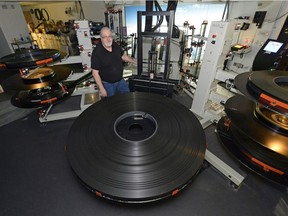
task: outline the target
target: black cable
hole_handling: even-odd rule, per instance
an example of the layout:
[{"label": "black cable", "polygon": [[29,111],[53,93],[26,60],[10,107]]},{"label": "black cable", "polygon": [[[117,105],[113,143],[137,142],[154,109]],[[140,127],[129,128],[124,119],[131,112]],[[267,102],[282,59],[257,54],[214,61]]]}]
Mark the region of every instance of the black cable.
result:
[{"label": "black cable", "polygon": [[[156,5],[157,0],[156,2],[155,0],[155,11],[159,11]],[[157,22],[155,23],[159,23],[159,16],[157,16]]]},{"label": "black cable", "polygon": [[234,87],[234,79],[228,78],[230,79],[226,79],[225,82],[225,88],[229,90]]},{"label": "black cable", "polygon": [[[81,1],[78,1],[80,8],[80,19],[85,19],[85,17],[82,5]],[[83,16],[83,17],[82,18],[82,16]]]},{"label": "black cable", "polygon": [[37,20],[43,20],[43,15],[40,9],[36,8],[35,10],[34,8],[34,13]]},{"label": "black cable", "polygon": [[[154,31],[162,25],[163,21],[163,16],[160,16],[159,22],[152,28],[152,31]],[[155,7],[158,8],[159,11],[162,11],[162,9],[158,2],[159,1],[155,1]]]},{"label": "black cable", "polygon": [[36,29],[43,24],[45,23],[41,22],[34,28]]},{"label": "black cable", "polygon": [[[155,0],[155,11],[162,11],[161,7],[159,6],[158,8],[158,4],[157,0]],[[158,24],[159,23],[162,16],[161,15],[159,20],[159,16],[157,16],[157,20],[156,23]],[[159,9],[159,7],[160,7],[160,8]]]},{"label": "black cable", "polygon": [[279,17],[274,20],[274,21],[269,22],[267,23],[272,23],[280,19],[286,15],[288,14],[288,12],[285,13]]},{"label": "black cable", "polygon": [[[151,32],[152,30],[152,25],[153,17],[151,16],[146,16],[145,19],[145,30],[143,31],[147,32]],[[153,11],[153,1],[148,1],[146,0],[146,9],[145,7],[146,12],[150,12]]]},{"label": "black cable", "polygon": [[[175,14],[176,12],[178,1],[179,0],[175,1],[171,1],[169,0],[168,3],[167,7],[167,11],[169,11],[173,10],[175,12],[174,15],[173,20],[174,22],[175,18]],[[179,38],[180,34],[180,29],[179,31],[178,25],[177,27],[174,23],[173,21],[172,35],[172,38]],[[169,25],[169,20],[168,16],[166,16],[166,20]]]},{"label": "black cable", "polygon": [[228,20],[228,18],[230,11],[230,4],[229,0],[227,0],[227,7],[226,20]]},{"label": "black cable", "polygon": [[[169,1],[171,0],[168,1],[167,10],[165,11],[170,11],[171,10],[176,11],[177,6],[178,2],[179,1]],[[166,18],[167,23],[169,23],[169,18],[167,15]]]},{"label": "black cable", "polygon": [[[42,8],[41,10],[42,18],[44,21],[49,21],[50,18],[48,13],[46,9]],[[45,12],[47,18],[44,17],[44,13],[42,12]]]}]

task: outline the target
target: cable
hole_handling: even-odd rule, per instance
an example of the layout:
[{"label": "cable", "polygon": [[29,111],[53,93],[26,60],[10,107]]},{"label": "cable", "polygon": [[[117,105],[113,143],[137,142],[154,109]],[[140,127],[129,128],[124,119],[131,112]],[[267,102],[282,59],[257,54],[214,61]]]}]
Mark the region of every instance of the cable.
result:
[{"label": "cable", "polygon": [[[159,19],[159,21],[152,29],[152,31],[154,31],[162,25],[163,21],[163,16],[160,16],[160,20],[157,15],[157,19]],[[162,11],[162,9],[158,2],[159,1],[155,1],[155,8],[158,8],[159,11]]]},{"label": "cable", "polygon": [[[268,22],[266,23],[271,23],[275,22],[283,17],[288,14],[288,10],[287,12],[282,15],[281,15],[273,21]],[[282,7],[283,9],[285,5],[284,6],[284,2],[282,2],[279,10],[277,15],[278,15]]]},{"label": "cable", "polygon": [[37,20],[43,20],[43,15],[40,9],[36,8],[34,11],[35,16]]},{"label": "cable", "polygon": [[225,88],[229,90],[234,87],[234,79],[228,78],[230,79],[226,79],[225,82]]},{"label": "cable", "polygon": [[[222,16],[222,21],[224,21],[224,18],[226,12],[226,16],[225,20],[228,20],[229,10],[229,5],[230,7],[229,2],[229,0],[227,0],[225,4],[224,10]],[[227,9],[227,13],[226,11]]]},{"label": "cable", "polygon": [[[81,1],[78,1],[80,8],[80,19],[83,18],[81,19],[85,19],[85,17],[82,5]],[[83,17],[82,18],[82,16],[83,16]]]},{"label": "cable", "polygon": [[277,18],[273,21],[267,22],[268,23],[272,23],[280,19],[286,15],[288,14],[288,12],[285,13],[279,17]]},{"label": "cable", "polygon": [[[178,4],[178,0],[176,1],[171,1],[169,0],[168,3],[167,10],[165,11],[169,11],[174,10],[172,11],[176,12],[177,4]],[[172,31],[172,37],[177,38],[179,38],[180,34],[180,30],[179,30],[178,26],[175,25],[173,21]],[[169,25],[169,20],[168,16],[166,16],[166,20]],[[175,18],[175,12],[174,15],[173,20],[174,22]]]},{"label": "cable", "polygon": [[[50,18],[48,13],[46,9],[42,8],[41,11],[42,19],[45,21],[49,21]],[[44,17],[44,13],[42,12],[45,12],[46,16],[46,18]]]},{"label": "cable", "polygon": [[[152,30],[152,16],[146,16],[145,21],[145,30],[143,31],[147,32],[151,32]],[[145,1],[145,10],[146,12],[150,12],[153,11],[153,1]]]}]

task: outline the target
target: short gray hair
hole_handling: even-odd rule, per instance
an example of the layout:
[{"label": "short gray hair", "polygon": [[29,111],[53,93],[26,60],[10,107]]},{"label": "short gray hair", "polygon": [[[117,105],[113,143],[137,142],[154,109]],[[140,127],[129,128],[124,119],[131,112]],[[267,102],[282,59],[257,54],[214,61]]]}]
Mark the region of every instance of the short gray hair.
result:
[{"label": "short gray hair", "polygon": [[111,32],[110,28],[109,28],[105,26],[101,28],[100,33],[100,37],[102,37],[103,30],[104,31],[106,31],[107,30]]}]

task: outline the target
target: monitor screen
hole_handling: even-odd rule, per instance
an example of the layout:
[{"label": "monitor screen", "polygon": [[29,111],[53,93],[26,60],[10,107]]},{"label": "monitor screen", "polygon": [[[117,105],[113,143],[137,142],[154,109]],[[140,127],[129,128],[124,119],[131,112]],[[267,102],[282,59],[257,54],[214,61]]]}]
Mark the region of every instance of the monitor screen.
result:
[{"label": "monitor screen", "polygon": [[275,41],[269,41],[265,47],[264,46],[264,51],[271,53],[277,53],[279,49],[280,49],[283,44],[283,43]]}]

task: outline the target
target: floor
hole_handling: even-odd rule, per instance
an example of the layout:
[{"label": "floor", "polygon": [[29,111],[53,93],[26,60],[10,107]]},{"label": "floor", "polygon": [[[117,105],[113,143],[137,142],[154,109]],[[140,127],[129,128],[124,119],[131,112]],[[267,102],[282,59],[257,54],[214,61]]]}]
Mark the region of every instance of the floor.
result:
[{"label": "floor", "polygon": [[[207,216],[232,216],[254,216],[258,215],[265,216],[275,215],[280,216],[288,215],[288,192],[287,188],[265,180],[242,165],[224,149],[215,132],[216,125],[212,123],[205,131],[208,149],[215,155],[245,177],[240,187],[236,187],[212,165],[206,162],[203,165],[203,169],[186,189],[174,196],[157,202],[145,204],[122,204],[99,198],[82,186],[70,167],[65,152],[65,146],[69,130],[75,119],[67,119],[43,123],[39,122],[37,110],[32,110],[24,115],[3,124],[0,128],[0,216],[75,216],[105,215],[114,216],[156,215]],[[189,108],[192,100],[184,93],[180,93],[172,97]],[[14,109],[11,113],[18,113]]]}]

